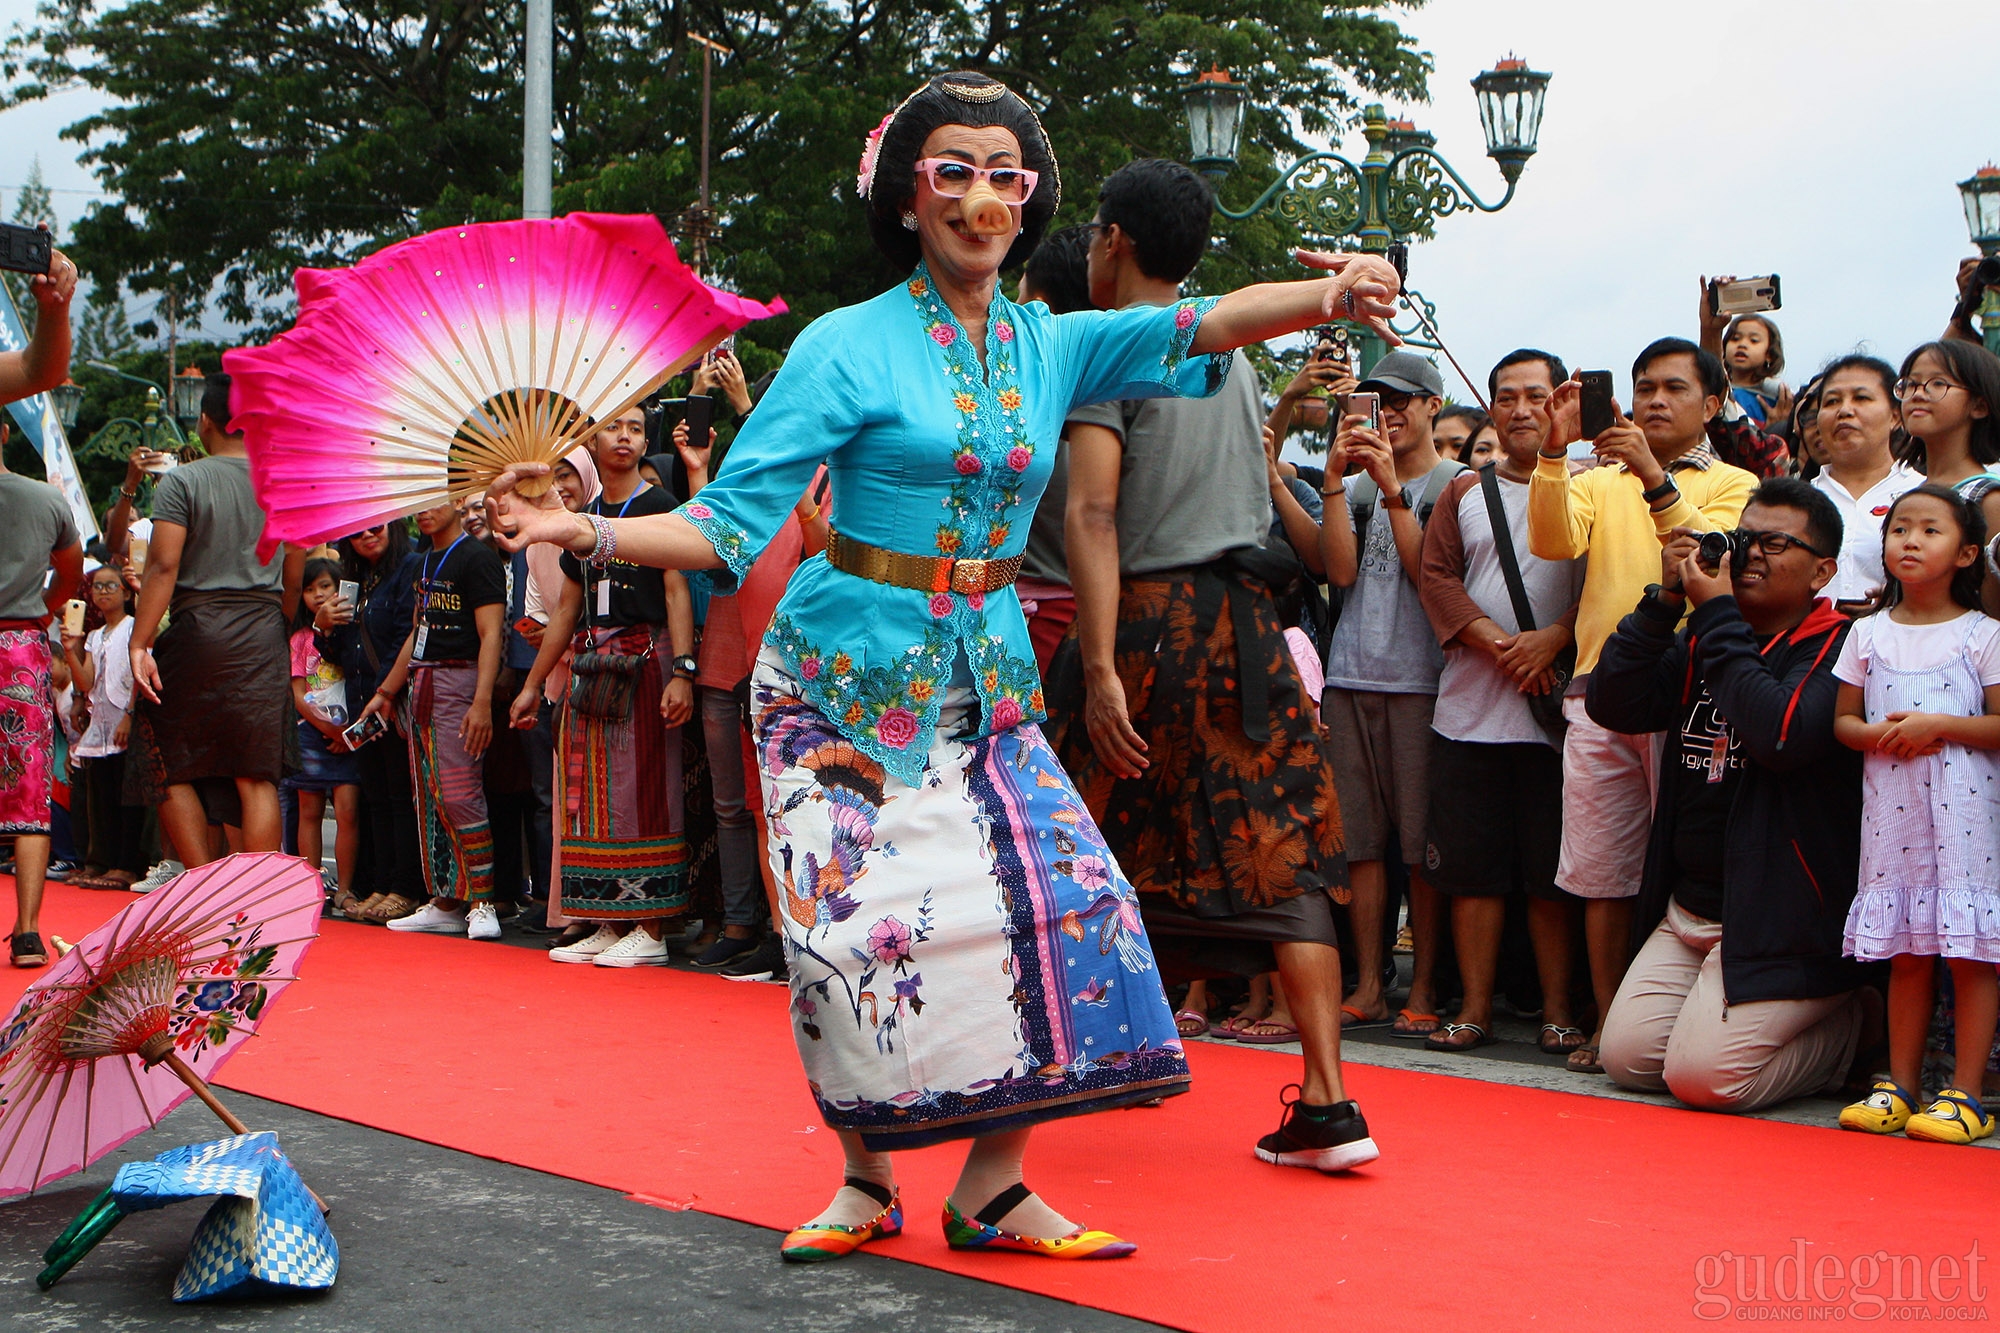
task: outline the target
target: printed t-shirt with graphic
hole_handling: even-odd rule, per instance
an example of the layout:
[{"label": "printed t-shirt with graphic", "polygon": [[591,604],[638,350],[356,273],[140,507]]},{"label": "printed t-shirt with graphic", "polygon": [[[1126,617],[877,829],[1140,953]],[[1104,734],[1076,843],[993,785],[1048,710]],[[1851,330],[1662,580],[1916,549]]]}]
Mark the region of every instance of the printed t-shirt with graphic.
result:
[{"label": "printed t-shirt with graphic", "polygon": [[[300,629],[291,636],[290,645],[291,677],[305,681],[304,699],[307,705],[336,726],[345,727],[349,720],[345,679],[338,666],[322,656],[312,629]],[[300,725],[311,727],[302,716]]]},{"label": "printed t-shirt with graphic", "polygon": [[480,641],[474,612],[480,607],[505,604],[505,568],[499,556],[478,540],[463,535],[444,551],[434,549],[421,552],[415,578],[416,638],[413,662],[474,662],[479,657]]},{"label": "printed t-shirt with graphic", "polygon": [[[1406,575],[1395,542],[1390,508],[1378,498],[1370,514],[1366,532],[1357,536],[1359,569],[1354,586],[1346,590],[1328,653],[1325,685],[1355,691],[1436,695],[1444,660],[1415,585]],[[1401,488],[1414,505],[1431,493],[1431,472]],[[1440,457],[1437,467],[1444,467],[1448,461]]]},{"label": "printed t-shirt with graphic", "polygon": [[1739,737],[1716,707],[1705,680],[1668,739],[1668,749],[1663,761],[1661,801],[1672,803],[1676,812],[1671,852],[1670,889],[1674,900],[1686,911],[1711,922],[1721,920],[1723,909],[1723,877],[1728,816],[1744,764]]},{"label": "printed t-shirt with graphic", "polygon": [[[611,627],[656,626],[664,624],[667,616],[664,571],[614,559],[605,570],[587,566],[576,555],[565,553],[560,560],[563,573],[571,582],[584,584],[585,599],[577,626]],[[601,496],[587,511],[610,517],[639,517],[671,513],[680,503],[666,487],[648,485],[621,502],[606,502]]]}]

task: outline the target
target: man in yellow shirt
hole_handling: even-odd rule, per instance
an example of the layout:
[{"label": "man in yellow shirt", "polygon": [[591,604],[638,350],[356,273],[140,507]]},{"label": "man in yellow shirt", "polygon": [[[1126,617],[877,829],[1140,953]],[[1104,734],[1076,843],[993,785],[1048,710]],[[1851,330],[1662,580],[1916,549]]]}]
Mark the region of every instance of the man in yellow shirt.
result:
[{"label": "man in yellow shirt", "polygon": [[1615,734],[1591,721],[1584,711],[1583,685],[1617,622],[1659,577],[1661,548],[1675,529],[1705,531],[1733,529],[1757,478],[1717,459],[1705,429],[1728,391],[1723,367],[1714,356],[1685,339],[1663,338],[1646,347],[1633,365],[1633,417],[1622,416],[1592,442],[1599,466],[1571,475],[1565,451],[1578,436],[1579,381],[1566,382],[1551,401],[1552,429],[1529,486],[1529,549],[1542,560],[1589,557],[1576,628],[1578,668],[1565,705],[1563,832],[1556,884],[1586,900],[1584,925],[1599,1026],[1589,1043],[1571,1054],[1571,1069],[1601,1073],[1597,1057],[1603,1022],[1629,961],[1633,900],[1639,890],[1658,780],[1656,737]]}]

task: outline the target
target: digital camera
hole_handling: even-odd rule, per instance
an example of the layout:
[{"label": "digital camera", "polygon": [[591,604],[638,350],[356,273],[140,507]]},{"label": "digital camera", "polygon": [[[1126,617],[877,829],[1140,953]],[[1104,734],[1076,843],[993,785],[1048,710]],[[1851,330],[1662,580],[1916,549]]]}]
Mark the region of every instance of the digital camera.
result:
[{"label": "digital camera", "polygon": [[1719,570],[1724,559],[1729,559],[1732,577],[1741,574],[1747,564],[1750,547],[1750,538],[1740,530],[1724,532],[1714,531],[1703,533],[1700,537],[1697,557],[1700,564],[1711,572]]}]

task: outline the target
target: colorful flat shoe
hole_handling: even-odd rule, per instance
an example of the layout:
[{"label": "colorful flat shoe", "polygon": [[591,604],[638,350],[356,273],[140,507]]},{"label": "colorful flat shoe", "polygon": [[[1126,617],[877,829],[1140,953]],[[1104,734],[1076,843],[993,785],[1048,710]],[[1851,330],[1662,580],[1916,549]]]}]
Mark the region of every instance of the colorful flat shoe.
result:
[{"label": "colorful flat shoe", "polygon": [[1910,1116],[1904,1131],[1909,1138],[1942,1143],[1968,1144],[1992,1135],[1995,1128],[1995,1118],[1988,1114],[1979,1100],[1958,1089],[1946,1088],[1940,1092],[1936,1100],[1922,1112]]},{"label": "colorful flat shoe", "polygon": [[785,1262],[802,1263],[822,1262],[845,1257],[870,1241],[900,1234],[903,1222],[898,1192],[863,1179],[848,1177],[842,1183],[882,1204],[882,1211],[867,1222],[856,1226],[832,1224],[810,1225],[790,1231],[781,1243],[781,1257]]},{"label": "colorful flat shoe", "polygon": [[1136,1252],[1136,1245],[1107,1232],[1079,1227],[1067,1236],[1052,1238],[1029,1237],[1002,1231],[994,1223],[1003,1218],[1033,1192],[1024,1184],[1017,1183],[1001,1193],[974,1217],[968,1219],[947,1200],[943,1212],[943,1229],[949,1247],[956,1250],[986,1249],[1011,1251],[1059,1259],[1108,1259],[1128,1256]]},{"label": "colorful flat shoe", "polygon": [[1902,1132],[1914,1114],[1916,1097],[1888,1078],[1874,1083],[1867,1097],[1844,1108],[1837,1119],[1842,1129],[1883,1135]]}]

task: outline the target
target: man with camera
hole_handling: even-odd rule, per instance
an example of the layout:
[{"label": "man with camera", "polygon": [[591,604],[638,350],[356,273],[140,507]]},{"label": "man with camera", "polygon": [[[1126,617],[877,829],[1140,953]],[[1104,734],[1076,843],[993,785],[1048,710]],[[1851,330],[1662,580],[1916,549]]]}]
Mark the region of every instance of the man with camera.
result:
[{"label": "man with camera", "polygon": [[1662,573],[1603,646],[1587,692],[1589,716],[1615,733],[1667,732],[1635,929],[1644,940],[1603,1024],[1601,1061],[1613,1082],[1636,1091],[1666,1091],[1698,1109],[1748,1111],[1841,1084],[1863,1033],[1862,966],[1842,957],[1842,931],[1858,878],[1862,765],[1834,739],[1835,663],[1851,622],[1819,593],[1836,574],[1843,524],[1830,498],[1804,482],[1788,478],[1763,482],[1742,512],[1742,526],[1726,534],[1675,527],[1661,557]]},{"label": "man with camera", "polygon": [[[1617,620],[1658,576],[1661,546],[1676,528],[1709,531],[1733,528],[1756,479],[1717,458],[1705,432],[1727,389],[1720,361],[1686,339],[1663,338],[1648,346],[1635,361],[1633,416],[1627,419],[1609,397],[1608,377],[1582,372],[1558,388],[1552,403],[1552,430],[1530,484],[1528,518],[1529,549],[1542,560],[1589,558],[1577,623],[1577,676],[1565,701],[1563,827],[1557,884],[1585,901],[1585,933],[1600,1032],[1628,960],[1632,907],[1643,869],[1656,780],[1654,736],[1619,732],[1596,723],[1582,707],[1585,684]],[[1581,435],[1586,414],[1597,429],[1591,444],[1600,466],[1571,476],[1566,448]],[[1570,1067],[1580,1072],[1601,1072],[1595,1039],[1571,1053]],[[1584,404],[1584,377],[1604,385],[1602,397]]]},{"label": "man with camera", "polygon": [[[69,506],[53,486],[8,472],[0,468],[0,601],[0,705],[0,771],[10,775],[0,790],[0,836],[13,836],[17,911],[10,952],[16,966],[37,967],[48,961],[38,931],[38,916],[50,854],[55,722],[50,685],[52,654],[47,628],[50,619],[78,590],[83,568],[83,552]],[[50,250],[47,272],[31,279],[38,312],[35,331],[24,349],[0,353],[0,405],[52,389],[67,376],[70,351],[68,309],[76,282],[76,267],[57,251]],[[11,431],[0,411],[0,452]]]}]

